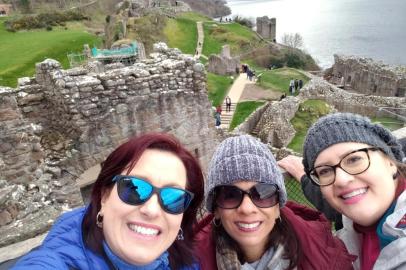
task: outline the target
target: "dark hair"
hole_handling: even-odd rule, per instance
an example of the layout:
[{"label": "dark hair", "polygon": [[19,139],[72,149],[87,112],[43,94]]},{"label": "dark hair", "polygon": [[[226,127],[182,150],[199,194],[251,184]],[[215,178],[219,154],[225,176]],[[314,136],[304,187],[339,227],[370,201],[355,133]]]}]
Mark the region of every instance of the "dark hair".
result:
[{"label": "dark hair", "polygon": [[114,185],[112,178],[116,175],[121,174],[126,168],[128,173],[132,170],[143,153],[147,149],[156,149],[170,152],[176,155],[182,162],[186,169],[187,180],[186,189],[194,193],[194,198],[190,205],[184,213],[181,225],[184,237],[184,241],[175,241],[168,250],[169,254],[169,261],[172,269],[178,269],[186,265],[190,265],[194,262],[193,249],[193,228],[197,223],[197,212],[203,199],[204,189],[204,178],[199,164],[196,158],[188,151],[183,147],[177,139],[170,135],[161,133],[148,133],[131,139],[114,150],[106,159],[102,164],[100,173],[93,187],[90,204],[84,217],[83,224],[84,239],[87,246],[94,251],[104,256],[102,244],[104,238],[103,231],[96,224],[96,217],[101,208],[101,200],[103,193],[111,191]]},{"label": "dark hair", "polygon": [[[275,247],[281,244],[284,246],[284,250],[283,259],[289,260],[289,265],[287,269],[293,269],[297,266],[302,253],[296,234],[291,225],[282,211],[281,210],[280,215],[281,218],[276,219],[274,227],[269,236],[268,243],[266,247],[268,249],[273,246]],[[237,253],[239,260],[244,260],[244,255],[242,250],[237,242],[229,235],[221,224],[220,226],[213,226],[213,239],[219,240],[220,239],[224,239],[224,242],[221,241],[217,243],[220,247],[228,246],[229,247],[233,247]]]}]

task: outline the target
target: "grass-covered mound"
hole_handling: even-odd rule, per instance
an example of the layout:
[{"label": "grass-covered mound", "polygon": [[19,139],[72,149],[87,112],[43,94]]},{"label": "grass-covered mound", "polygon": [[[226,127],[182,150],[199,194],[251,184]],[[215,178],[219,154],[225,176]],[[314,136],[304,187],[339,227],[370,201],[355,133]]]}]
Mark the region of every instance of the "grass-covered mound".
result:
[{"label": "grass-covered mound", "polygon": [[325,102],[320,100],[307,100],[300,104],[298,110],[295,115],[291,120],[291,123],[296,131],[295,137],[292,140],[287,147],[295,151],[295,152],[302,153],[303,144],[305,136],[307,132],[311,125],[317,121],[322,116],[327,114],[331,111],[331,107]]},{"label": "grass-covered mound", "polygon": [[[299,80],[300,79],[302,80],[304,86],[309,80],[309,78],[297,69],[287,68],[279,68],[281,69],[265,70],[258,70],[256,73],[258,76],[261,72],[260,80],[256,83],[260,86],[266,89],[270,89],[274,91],[278,91],[289,95],[289,86],[290,80],[295,79]],[[297,95],[298,91],[294,94]]]},{"label": "grass-covered mound", "polygon": [[221,47],[226,44],[230,45],[231,53],[233,55],[239,55],[243,53],[264,45],[264,41],[260,41],[256,34],[250,29],[244,26],[237,23],[221,24],[214,22],[205,22],[204,25],[204,32],[205,38],[203,46],[203,54],[207,56],[211,54],[219,54],[221,51]]},{"label": "grass-covered mound", "polygon": [[211,101],[212,105],[216,107],[217,106],[222,104],[224,99],[227,94],[229,89],[233,83],[233,79],[229,76],[224,76],[218,75],[211,73],[207,73],[207,87],[209,100]]},{"label": "grass-covered mound", "polygon": [[263,101],[242,101],[244,102],[239,102],[236,107],[235,114],[234,112],[233,118],[230,124],[230,128],[228,129],[232,130],[239,125],[253,112],[259,107],[266,103]]},{"label": "grass-covered mound", "polygon": [[3,23],[6,18],[0,18],[0,53],[1,57],[0,66],[0,85],[14,87],[16,86],[18,77],[33,76],[35,69],[35,63],[40,62],[47,58],[59,60],[64,68],[68,68],[69,64],[67,56],[68,52],[75,52],[83,50],[83,44],[87,43],[91,46],[98,45],[102,42],[98,37],[85,32],[83,26],[78,23],[68,25],[68,29],[61,27],[56,27],[53,31],[39,30],[26,31],[13,33],[6,30]]}]

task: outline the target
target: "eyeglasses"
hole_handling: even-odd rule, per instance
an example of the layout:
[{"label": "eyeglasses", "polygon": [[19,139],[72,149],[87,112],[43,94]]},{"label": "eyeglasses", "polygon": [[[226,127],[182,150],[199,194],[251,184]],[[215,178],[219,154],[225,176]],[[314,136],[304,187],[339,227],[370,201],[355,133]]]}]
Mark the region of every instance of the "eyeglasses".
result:
[{"label": "eyeglasses", "polygon": [[155,192],[158,196],[160,205],[165,212],[172,214],[180,214],[186,211],[194,196],[193,193],[183,189],[172,187],[167,187],[159,188],[154,186],[145,180],[134,176],[118,175],[113,178],[112,182],[117,182],[117,189],[119,198],[125,203],[132,205],[139,205],[143,204],[151,198]]},{"label": "eyeglasses", "polygon": [[258,183],[247,191],[242,190],[236,186],[230,185],[221,185],[216,187],[214,191],[215,201],[216,205],[221,208],[226,209],[233,209],[238,208],[241,204],[243,200],[245,194],[247,194],[251,200],[257,207],[262,208],[266,208],[271,207],[275,205],[279,202],[278,193],[278,187],[273,184]]},{"label": "eyeglasses", "polygon": [[369,150],[374,151],[380,150],[377,148],[373,148],[364,148],[353,151],[344,156],[338,164],[332,166],[328,165],[317,166],[311,170],[309,175],[312,181],[316,184],[320,186],[327,186],[332,184],[335,182],[336,172],[336,168],[340,168],[347,173],[351,175],[356,175],[360,174],[364,172],[369,168],[370,164],[370,158],[368,152]]}]

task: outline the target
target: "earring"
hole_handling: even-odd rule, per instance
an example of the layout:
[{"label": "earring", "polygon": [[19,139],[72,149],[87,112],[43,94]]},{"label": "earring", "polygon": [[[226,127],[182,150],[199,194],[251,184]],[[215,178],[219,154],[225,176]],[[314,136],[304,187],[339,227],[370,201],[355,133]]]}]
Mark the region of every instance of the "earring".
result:
[{"label": "earring", "polygon": [[282,221],[282,219],[280,215],[277,219],[280,224]]},{"label": "earring", "polygon": [[221,224],[221,220],[219,219],[214,218],[212,221],[212,222],[215,227],[219,227]]},{"label": "earring", "polygon": [[183,230],[181,227],[180,229],[177,236],[176,240],[180,240],[180,241],[184,240],[183,231]]},{"label": "earring", "polygon": [[103,216],[100,210],[97,214],[96,219],[96,224],[99,228],[103,228]]}]

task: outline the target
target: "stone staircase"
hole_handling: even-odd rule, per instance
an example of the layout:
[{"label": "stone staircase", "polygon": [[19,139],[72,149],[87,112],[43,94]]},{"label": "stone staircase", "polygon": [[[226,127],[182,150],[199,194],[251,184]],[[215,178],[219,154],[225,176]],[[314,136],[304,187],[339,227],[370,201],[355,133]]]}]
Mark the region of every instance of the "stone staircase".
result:
[{"label": "stone staircase", "polygon": [[231,103],[231,108],[230,112],[226,112],[226,105],[224,102],[222,105],[221,123],[221,124],[220,128],[228,130],[232,120],[237,103]]}]

